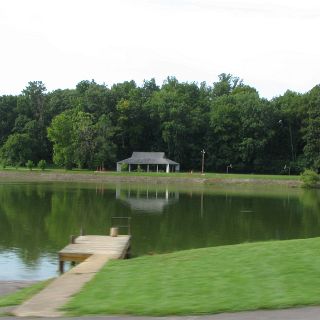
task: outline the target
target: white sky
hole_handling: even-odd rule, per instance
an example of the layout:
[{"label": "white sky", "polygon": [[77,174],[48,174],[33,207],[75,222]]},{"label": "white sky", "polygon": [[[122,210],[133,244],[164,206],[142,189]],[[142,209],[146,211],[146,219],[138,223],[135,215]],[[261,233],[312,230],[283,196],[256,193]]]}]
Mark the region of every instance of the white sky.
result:
[{"label": "white sky", "polygon": [[79,81],[95,79],[99,83],[106,83],[109,87],[114,83],[134,79],[140,86],[144,79],[155,78],[160,85],[167,76],[176,76],[179,81],[206,81],[209,85],[218,80],[217,75],[223,72],[230,73],[243,79],[245,83],[255,87],[263,97],[271,98],[284,93],[288,89],[300,92],[307,91],[320,82],[320,0],[315,0],[132,0],[0,0],[0,94],[19,94],[29,81],[42,80],[49,91],[59,88],[74,88]]}]

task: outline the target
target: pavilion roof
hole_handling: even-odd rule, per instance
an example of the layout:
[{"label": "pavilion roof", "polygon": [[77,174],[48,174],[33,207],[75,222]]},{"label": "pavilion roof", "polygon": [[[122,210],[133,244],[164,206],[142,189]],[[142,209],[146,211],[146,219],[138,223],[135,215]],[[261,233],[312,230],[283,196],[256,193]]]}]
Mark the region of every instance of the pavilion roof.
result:
[{"label": "pavilion roof", "polygon": [[117,162],[119,164],[156,164],[154,165],[161,164],[167,164],[176,165],[180,164],[176,162],[166,158],[164,152],[133,152],[131,157]]}]

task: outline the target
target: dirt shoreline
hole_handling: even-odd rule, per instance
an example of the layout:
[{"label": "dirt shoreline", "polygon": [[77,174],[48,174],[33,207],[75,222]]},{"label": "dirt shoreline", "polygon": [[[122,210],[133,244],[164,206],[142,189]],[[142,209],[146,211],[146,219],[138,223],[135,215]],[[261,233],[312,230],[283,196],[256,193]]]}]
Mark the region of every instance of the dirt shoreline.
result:
[{"label": "dirt shoreline", "polygon": [[0,182],[5,181],[38,182],[53,182],[57,181],[68,182],[85,182],[114,183],[118,182],[131,183],[165,184],[174,184],[179,185],[183,184],[188,185],[192,184],[199,185],[222,185],[220,184],[229,185],[235,184],[246,185],[278,185],[292,187],[300,187],[302,183],[298,180],[286,180],[264,179],[240,178],[239,179],[233,178],[224,179],[220,178],[210,178],[176,177],[132,176],[110,175],[103,173],[88,173],[84,174],[78,173],[67,173],[45,172],[34,171],[34,172],[0,171]]},{"label": "dirt shoreline", "polygon": [[16,280],[18,281],[13,280],[11,281],[0,281],[0,296],[3,296],[8,294],[13,293],[21,289],[32,285],[38,282],[39,281],[22,281]]}]

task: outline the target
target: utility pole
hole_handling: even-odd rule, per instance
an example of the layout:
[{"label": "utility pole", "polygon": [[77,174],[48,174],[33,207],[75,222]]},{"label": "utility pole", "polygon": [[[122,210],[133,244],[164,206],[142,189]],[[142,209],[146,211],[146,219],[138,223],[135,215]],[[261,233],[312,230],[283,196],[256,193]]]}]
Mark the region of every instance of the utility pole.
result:
[{"label": "utility pole", "polygon": [[202,168],[201,173],[204,174],[204,160],[205,150],[204,149],[201,151],[202,155]]}]

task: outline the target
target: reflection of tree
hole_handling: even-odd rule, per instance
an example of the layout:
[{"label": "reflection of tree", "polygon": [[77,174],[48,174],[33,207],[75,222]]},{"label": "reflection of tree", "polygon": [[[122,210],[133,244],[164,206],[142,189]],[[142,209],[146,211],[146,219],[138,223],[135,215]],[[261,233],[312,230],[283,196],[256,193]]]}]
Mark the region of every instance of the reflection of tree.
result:
[{"label": "reflection of tree", "polygon": [[24,184],[12,185],[6,184],[0,186],[0,201],[1,205],[0,210],[0,243],[3,248],[19,248],[19,254],[26,263],[31,263],[38,259],[40,254],[47,251],[50,246],[45,230],[44,221],[44,217],[50,213],[50,200],[51,196],[49,190],[42,190],[41,186],[36,184],[32,185]]},{"label": "reflection of tree", "polygon": [[310,237],[319,235],[320,218],[320,194],[319,190],[304,190],[300,198],[303,208],[302,225],[303,223],[303,237]]},{"label": "reflection of tree", "polygon": [[157,252],[172,251],[192,248],[241,243],[246,242],[279,239],[303,238],[320,234],[317,229],[320,212],[312,203],[310,208],[312,214],[305,209],[298,196],[286,194],[275,196],[261,195],[255,196],[254,194],[246,195],[237,194],[231,195],[226,194],[210,195],[206,193],[203,197],[203,215],[201,215],[201,194],[180,194],[179,203],[166,208],[162,216],[151,216],[147,214],[140,214],[133,217],[134,242],[133,247],[136,254],[151,252]]},{"label": "reflection of tree", "polygon": [[107,234],[107,231],[110,226],[111,217],[115,211],[115,206],[114,191],[107,190],[103,193],[96,193],[94,189],[79,188],[71,189],[67,187],[54,193],[52,197],[52,210],[50,215],[46,219],[46,225],[49,236],[56,244],[56,246],[61,247],[67,243],[71,234],[77,235],[80,233],[80,229],[83,228],[84,232],[90,234]]},{"label": "reflection of tree", "polygon": [[69,241],[69,237],[72,233],[78,235],[82,226],[87,233],[96,234],[106,234],[110,228],[111,218],[116,212],[120,212],[124,209],[116,202],[113,189],[102,187],[97,191],[92,187],[84,187],[80,185],[66,184],[52,184],[48,185],[42,184],[8,184],[4,185],[0,185],[0,247],[5,250],[14,248],[25,263],[29,264],[36,263],[41,254],[50,252],[55,257],[57,252]]},{"label": "reflection of tree", "polygon": [[[320,235],[319,225],[320,219],[320,202],[319,191],[291,192],[277,195],[273,194],[216,192],[210,189],[210,193],[192,192],[180,192],[178,200],[164,207],[162,214],[154,214],[150,211],[135,211],[116,198],[115,188],[104,185],[93,185],[55,183],[53,184],[10,184],[0,185],[0,248],[5,250],[17,248],[20,256],[27,264],[36,263],[41,254],[49,252],[55,255],[68,241],[71,234],[78,235],[82,226],[86,234],[108,234],[112,216],[132,216],[133,255],[146,254],[152,252],[158,253],[193,248],[275,239],[303,238]],[[143,200],[145,195],[140,185],[139,200]],[[136,191],[131,187],[131,193]]]}]

